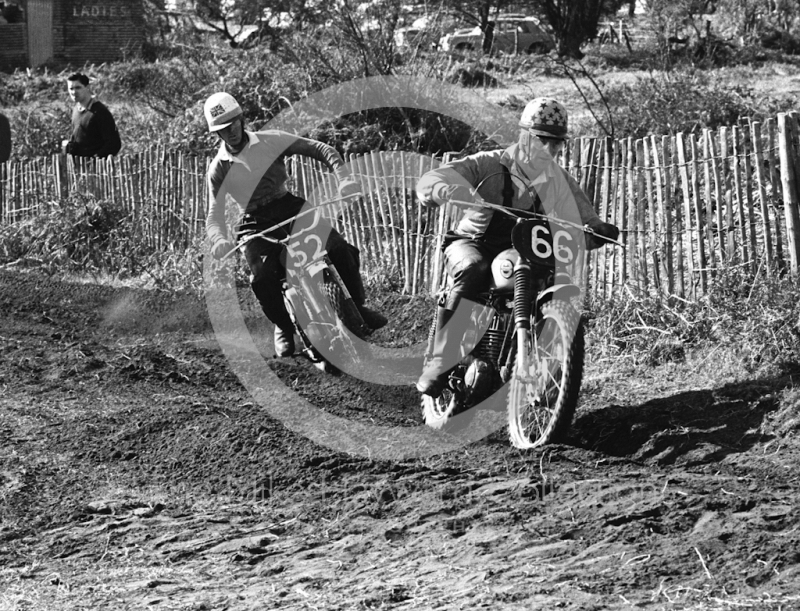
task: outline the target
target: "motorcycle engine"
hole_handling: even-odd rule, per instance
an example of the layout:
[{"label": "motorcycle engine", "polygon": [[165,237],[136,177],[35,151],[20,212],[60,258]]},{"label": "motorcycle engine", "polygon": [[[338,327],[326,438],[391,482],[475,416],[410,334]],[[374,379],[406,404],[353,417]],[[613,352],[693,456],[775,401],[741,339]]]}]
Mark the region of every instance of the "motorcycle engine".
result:
[{"label": "motorcycle engine", "polygon": [[497,374],[508,352],[511,343],[511,333],[513,329],[513,316],[504,298],[500,298],[493,304],[495,311],[491,322],[480,341],[473,351],[463,376],[463,384],[467,401],[470,405],[474,405],[489,397],[499,385],[508,380],[499,378]]},{"label": "motorcycle engine", "polygon": [[494,369],[491,364],[480,358],[474,358],[466,369],[463,380],[465,391],[466,400],[469,405],[473,405],[478,403],[489,396],[492,392],[494,384],[493,381]]}]

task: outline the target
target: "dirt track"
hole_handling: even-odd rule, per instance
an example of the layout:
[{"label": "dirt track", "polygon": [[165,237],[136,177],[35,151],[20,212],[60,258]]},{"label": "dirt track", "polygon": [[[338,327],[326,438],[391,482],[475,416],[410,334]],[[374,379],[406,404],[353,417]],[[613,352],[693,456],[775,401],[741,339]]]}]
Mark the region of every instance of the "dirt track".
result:
[{"label": "dirt track", "polygon": [[[713,355],[645,370],[627,372],[622,364],[591,363],[585,377],[581,404],[568,443],[525,454],[510,448],[504,430],[445,454],[394,462],[340,454],[292,433],[266,413],[231,372],[208,323],[203,303],[142,291],[48,281],[29,274],[0,272],[0,609],[458,609],[800,609],[800,531],[798,527],[798,396],[789,375],[764,380],[713,380]],[[355,421],[398,427],[419,426],[418,397],[410,386],[388,387],[319,374],[304,360],[268,361],[287,388],[330,413]],[[382,305],[395,322],[376,339],[388,346],[424,336],[428,316],[425,303],[388,297]],[[256,316],[249,322],[256,338],[266,339],[268,331]]]}]

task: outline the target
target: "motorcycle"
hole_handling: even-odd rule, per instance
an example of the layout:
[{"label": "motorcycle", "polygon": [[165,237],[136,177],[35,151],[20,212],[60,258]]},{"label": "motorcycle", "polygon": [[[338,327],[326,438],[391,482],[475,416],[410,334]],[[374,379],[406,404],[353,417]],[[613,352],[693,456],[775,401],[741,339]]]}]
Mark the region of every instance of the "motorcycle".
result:
[{"label": "motorcycle", "polygon": [[[438,398],[422,395],[423,416],[427,425],[435,429],[463,427],[474,417],[477,406],[494,408],[500,401],[506,404],[510,442],[518,449],[531,449],[555,441],[569,429],[577,405],[584,364],[584,324],[572,301],[581,295],[581,290],[564,270],[575,262],[580,253],[577,232],[583,232],[605,242],[614,243],[584,227],[553,219],[537,213],[528,213],[522,219],[518,210],[513,213],[517,219],[511,235],[513,247],[498,254],[491,263],[491,287],[477,299],[481,308],[475,309],[461,345],[461,359],[450,372],[445,389]],[[437,319],[435,315],[429,334],[426,359],[432,358]],[[482,203],[505,214],[513,214],[506,207]],[[456,425],[449,421],[459,415],[460,424]]]},{"label": "motorcycle", "polygon": [[[358,340],[366,337],[372,331],[365,322],[344,282],[332,262],[325,248],[325,239],[317,231],[322,214],[315,207],[265,230],[245,236],[240,242],[237,249],[252,239],[261,239],[284,247],[286,254],[286,274],[282,284],[282,295],[296,334],[300,338],[302,347],[300,351],[316,368],[324,372],[336,374],[369,358],[369,344]],[[281,231],[287,235],[280,238],[273,235]],[[291,227],[291,232],[286,230],[287,225]]]}]

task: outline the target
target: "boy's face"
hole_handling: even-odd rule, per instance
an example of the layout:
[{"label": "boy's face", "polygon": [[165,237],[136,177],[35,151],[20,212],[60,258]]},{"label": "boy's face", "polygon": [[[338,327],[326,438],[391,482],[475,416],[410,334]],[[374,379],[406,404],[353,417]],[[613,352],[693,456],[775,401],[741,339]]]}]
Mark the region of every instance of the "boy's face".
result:
[{"label": "boy's face", "polygon": [[219,138],[223,140],[229,148],[236,150],[240,148],[244,134],[242,118],[238,116],[230,125],[215,132]]},{"label": "boy's face", "polygon": [[80,81],[67,80],[68,92],[72,101],[76,102],[82,106],[86,107],[92,96],[91,91],[88,87],[84,86]]},{"label": "boy's face", "polygon": [[551,157],[555,159],[560,152],[564,149],[565,145],[565,140],[546,139],[544,140],[540,140]]}]

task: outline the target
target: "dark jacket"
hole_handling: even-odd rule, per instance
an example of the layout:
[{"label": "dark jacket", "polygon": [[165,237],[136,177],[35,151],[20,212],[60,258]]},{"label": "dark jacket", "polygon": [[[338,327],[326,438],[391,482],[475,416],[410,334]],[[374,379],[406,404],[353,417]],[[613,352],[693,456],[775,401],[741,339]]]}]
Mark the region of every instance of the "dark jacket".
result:
[{"label": "dark jacket", "polygon": [[6,162],[10,157],[12,143],[11,138],[10,122],[6,116],[0,113],[0,163]]},{"label": "dark jacket", "polygon": [[109,110],[102,102],[93,99],[88,108],[84,110],[78,103],[75,107],[72,116],[73,132],[66,149],[67,154],[85,157],[106,157],[110,155],[115,155],[121,150],[121,140],[113,116]]}]

